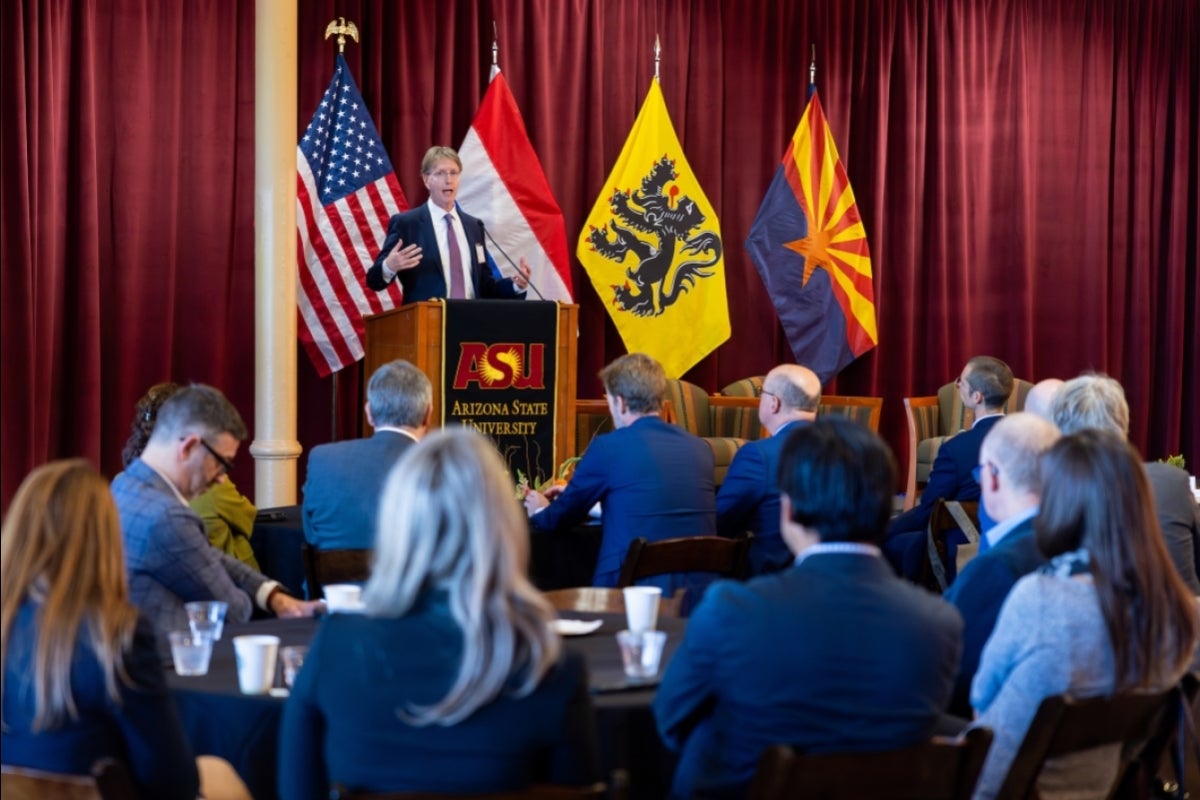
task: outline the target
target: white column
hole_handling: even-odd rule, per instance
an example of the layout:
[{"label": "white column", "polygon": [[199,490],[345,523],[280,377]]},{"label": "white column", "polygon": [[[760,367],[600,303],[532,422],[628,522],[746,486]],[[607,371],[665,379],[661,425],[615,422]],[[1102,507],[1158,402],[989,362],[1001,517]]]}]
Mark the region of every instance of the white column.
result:
[{"label": "white column", "polygon": [[254,198],[255,220],[255,438],[249,449],[256,462],[255,503],[261,508],[297,503],[297,461],[302,449],[296,437],[297,425],[296,187],[297,107],[297,6],[295,0],[256,0],[255,73],[255,177]]}]

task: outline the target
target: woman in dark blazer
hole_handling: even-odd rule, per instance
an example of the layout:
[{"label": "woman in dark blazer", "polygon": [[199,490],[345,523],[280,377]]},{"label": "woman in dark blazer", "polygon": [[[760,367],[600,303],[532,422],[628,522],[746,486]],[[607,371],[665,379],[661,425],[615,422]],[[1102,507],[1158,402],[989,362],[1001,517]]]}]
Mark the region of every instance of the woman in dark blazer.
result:
[{"label": "woman in dark blazer", "polygon": [[89,774],[95,760],[111,756],[126,764],[143,797],[186,800],[197,797],[200,785],[197,769],[169,693],[156,650],[153,629],[130,602],[119,519],[106,481],[82,459],[50,463],[30,473],[15,496],[3,525],[0,576],[3,688],[3,764],[65,774]]},{"label": "woman in dark blazer", "polygon": [[529,549],[527,528],[501,459],[489,441],[469,429],[449,429],[435,433],[409,451],[392,469],[381,498],[372,577],[364,588],[364,615],[335,614],[323,621],[287,703],[281,727],[280,794],[284,799],[327,798],[332,784],[354,790],[465,793],[518,790],[534,783],[588,783],[595,779],[594,724],[583,663],[563,653],[560,639],[549,629],[554,612],[526,578]]}]

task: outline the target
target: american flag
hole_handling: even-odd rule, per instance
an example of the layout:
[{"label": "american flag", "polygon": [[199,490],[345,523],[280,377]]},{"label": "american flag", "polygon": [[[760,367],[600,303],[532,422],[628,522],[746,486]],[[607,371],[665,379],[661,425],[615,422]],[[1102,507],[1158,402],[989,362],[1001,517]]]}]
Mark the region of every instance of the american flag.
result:
[{"label": "american flag", "polygon": [[409,207],[367,108],[343,55],[338,54],[333,78],[298,146],[297,224],[298,235],[300,339],[321,376],[326,376],[363,357],[364,316],[391,309],[403,303],[399,282],[392,282],[385,292],[376,292],[365,286],[365,276],[385,237],[389,217]]}]

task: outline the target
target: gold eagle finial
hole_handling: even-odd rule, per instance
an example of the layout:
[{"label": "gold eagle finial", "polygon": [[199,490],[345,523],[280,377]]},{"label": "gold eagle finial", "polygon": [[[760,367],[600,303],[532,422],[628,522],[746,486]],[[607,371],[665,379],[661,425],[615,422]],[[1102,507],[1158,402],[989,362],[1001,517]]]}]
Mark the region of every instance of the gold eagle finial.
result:
[{"label": "gold eagle finial", "polygon": [[337,44],[339,48],[339,53],[343,53],[347,35],[351,37],[357,44],[359,40],[358,30],[354,22],[347,23],[344,17],[340,17],[330,22],[327,26],[324,39],[328,39],[332,35],[337,34]]}]

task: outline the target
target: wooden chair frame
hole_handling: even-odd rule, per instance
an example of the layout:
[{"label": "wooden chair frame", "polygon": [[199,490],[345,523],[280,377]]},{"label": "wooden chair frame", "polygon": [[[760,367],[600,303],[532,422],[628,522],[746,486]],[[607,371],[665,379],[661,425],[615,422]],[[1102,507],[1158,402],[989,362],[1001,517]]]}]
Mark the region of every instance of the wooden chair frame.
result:
[{"label": "wooden chair frame", "polygon": [[752,535],[744,533],[735,538],[712,536],[682,537],[649,542],[641,536],[630,543],[618,580],[618,587],[632,586],[639,579],[665,574],[693,572],[710,572],[737,579],[744,579],[748,573],[748,556]]},{"label": "wooden chair frame", "polygon": [[373,550],[367,549],[342,549],[318,550],[305,541],[301,546],[309,599],[320,599],[323,595],[323,586],[331,584],[353,582],[359,583],[364,582],[370,577],[370,562]]},{"label": "wooden chair frame", "polygon": [[750,800],[781,800],[800,797],[827,800],[965,800],[971,796],[993,738],[989,728],[972,728],[960,739],[938,737],[913,747],[873,753],[796,754],[787,746],[772,747],[764,753],[749,791]]},{"label": "wooden chair frame", "polygon": [[[818,413],[818,417],[824,413],[844,413],[835,410],[831,411],[825,411],[826,408],[833,409],[843,408],[847,409],[864,408],[869,408],[870,410],[866,426],[873,432],[878,433],[880,422],[883,401],[883,397],[821,395]],[[852,413],[844,414],[853,418],[858,416]]]}]

